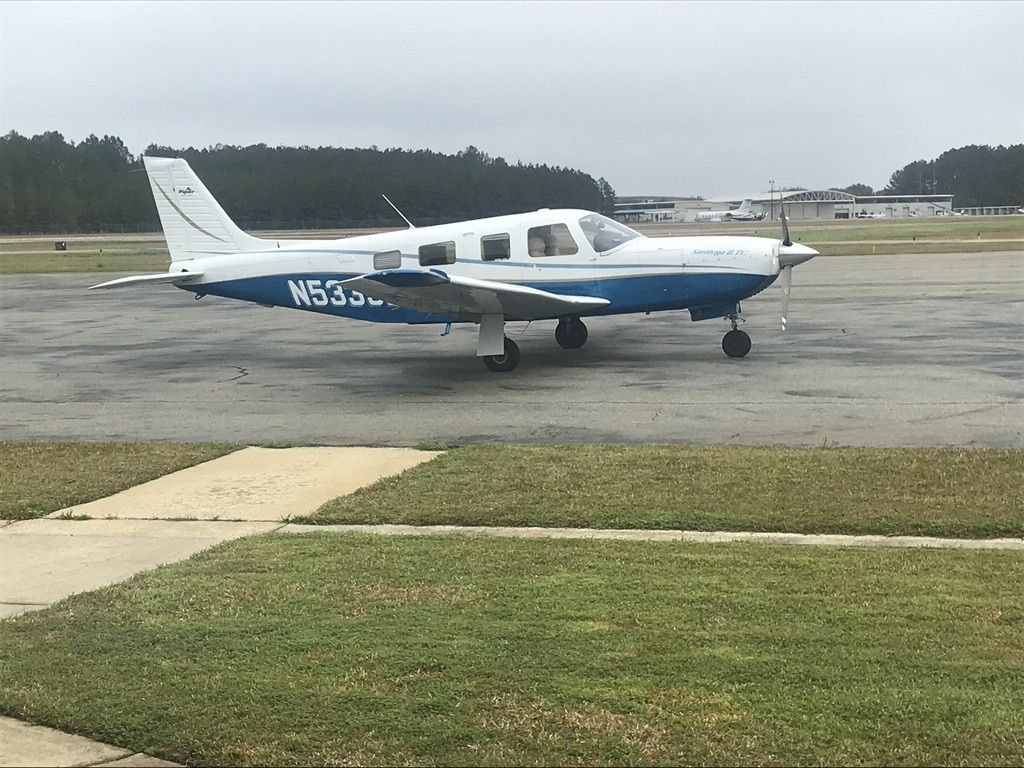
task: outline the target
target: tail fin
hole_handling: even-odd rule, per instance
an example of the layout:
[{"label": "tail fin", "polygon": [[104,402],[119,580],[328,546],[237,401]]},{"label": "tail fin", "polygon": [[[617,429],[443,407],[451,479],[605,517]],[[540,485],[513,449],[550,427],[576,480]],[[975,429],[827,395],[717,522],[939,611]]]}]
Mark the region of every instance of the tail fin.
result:
[{"label": "tail fin", "polygon": [[744,199],[741,203],[737,210],[745,212],[750,210],[752,203],[752,199]]},{"label": "tail fin", "polygon": [[231,220],[184,159],[143,157],[172,262],[190,259],[197,257],[260,250],[267,246],[264,242],[241,231]]}]

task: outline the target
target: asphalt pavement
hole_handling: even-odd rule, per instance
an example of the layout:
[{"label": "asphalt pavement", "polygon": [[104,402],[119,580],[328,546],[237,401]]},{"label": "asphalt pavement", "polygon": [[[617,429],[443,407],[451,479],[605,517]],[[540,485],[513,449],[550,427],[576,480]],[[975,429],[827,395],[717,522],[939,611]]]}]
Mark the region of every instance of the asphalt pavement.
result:
[{"label": "asphalt pavement", "polygon": [[686,311],[589,319],[590,340],[582,350],[562,351],[553,340],[554,322],[508,325],[522,352],[522,363],[510,374],[491,374],[475,357],[476,326],[460,326],[444,339],[440,327],[378,325],[208,297],[200,301],[168,285],[89,293],[86,286],[118,275],[25,275],[0,277],[0,409],[0,439],[227,441],[243,443],[413,446],[484,443],[643,443],[1023,447],[1024,418],[1024,252],[819,258],[796,269],[787,332],[778,327],[781,291],[777,285],[743,304],[753,348],[747,359],[726,359],[719,345],[727,325],[719,320],[692,323]]}]

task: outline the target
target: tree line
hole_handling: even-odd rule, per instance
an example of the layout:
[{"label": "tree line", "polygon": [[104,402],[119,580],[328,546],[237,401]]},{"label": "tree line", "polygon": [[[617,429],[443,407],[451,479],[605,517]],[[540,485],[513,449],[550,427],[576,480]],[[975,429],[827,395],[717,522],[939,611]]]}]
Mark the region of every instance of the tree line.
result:
[{"label": "tree line", "polygon": [[[202,149],[148,145],[143,155],[185,157],[236,222],[245,229],[282,229],[396,226],[403,224],[379,195],[387,194],[416,225],[427,225],[532,210],[541,207],[570,207],[612,213],[616,193],[607,181],[567,167],[505,162],[470,146],[455,155],[398,149],[270,146],[259,144],[245,147],[218,145]],[[133,156],[118,136],[90,136],[77,144],[52,131],[26,138],[13,131],[0,138],[0,232],[124,232],[157,230],[159,223],[140,156]],[[1024,205],[1024,144],[1006,146],[971,145],[946,151],[932,161],[917,160],[894,172],[880,194],[954,194],[954,206]],[[859,195],[877,194],[868,184],[854,184],[841,189]]]},{"label": "tree line", "polygon": [[875,193],[869,185],[857,184],[838,189],[857,195],[902,195],[953,194],[955,208],[1010,205],[1024,205],[1024,144],[1007,146],[971,145],[945,151],[933,160],[917,160],[892,173],[887,186]]},{"label": "tree line", "polygon": [[[202,149],[149,145],[142,155],[184,157],[233,219],[244,229],[271,229],[400,226],[404,223],[380,196],[385,193],[415,225],[428,225],[533,210],[542,207],[568,207],[611,213],[616,195],[608,182],[574,169],[511,162],[492,157],[471,146],[455,155],[398,149],[270,146],[260,144],[244,147],[219,145]],[[160,225],[140,156],[133,156],[118,136],[91,136],[76,145],[54,131],[26,138],[13,131],[0,138],[0,232],[112,232],[157,230]]]}]

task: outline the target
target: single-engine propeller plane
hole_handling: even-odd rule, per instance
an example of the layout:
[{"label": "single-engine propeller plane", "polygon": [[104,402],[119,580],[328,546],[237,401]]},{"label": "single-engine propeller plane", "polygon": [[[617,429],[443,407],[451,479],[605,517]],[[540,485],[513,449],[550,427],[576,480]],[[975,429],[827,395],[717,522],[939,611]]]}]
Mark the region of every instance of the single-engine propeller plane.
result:
[{"label": "single-engine propeller plane", "polygon": [[492,372],[512,371],[521,359],[517,344],[503,334],[506,321],[556,320],[555,341],[566,350],[583,347],[589,334],[582,317],[688,309],[693,321],[723,317],[732,323],[721,344],[728,357],[744,357],[752,347],[749,336],[737,327],[741,301],[762,291],[783,276],[782,324],[785,329],[792,268],[818,255],[814,249],[792,242],[785,217],[781,220],[783,239],[737,236],[701,236],[650,238],[595,212],[567,209],[532,212],[419,228],[407,221],[408,229],[329,240],[258,239],[237,228],[184,159],[145,157],[144,161],[171,258],[169,272],[120,278],[91,287],[98,290],[165,282],[200,296],[209,295],[377,322],[447,325],[464,322],[479,323],[477,354]]}]

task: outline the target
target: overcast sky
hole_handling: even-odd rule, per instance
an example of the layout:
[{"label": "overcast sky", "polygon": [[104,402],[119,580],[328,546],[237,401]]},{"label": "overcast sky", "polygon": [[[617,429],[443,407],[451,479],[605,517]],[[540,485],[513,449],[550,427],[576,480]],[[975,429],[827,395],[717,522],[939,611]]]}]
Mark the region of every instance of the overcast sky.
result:
[{"label": "overcast sky", "polygon": [[607,179],[620,195],[732,194],[767,189],[770,178],[785,186],[829,187],[861,182],[881,188],[894,170],[916,159],[931,159],[952,146],[1024,142],[1024,2],[833,3],[622,3],[605,1],[552,3],[497,2],[413,3],[248,2],[0,3],[0,133],[56,130],[77,143],[91,133],[119,135],[136,155],[150,143],[202,147],[218,143],[430,149],[451,154],[471,144],[495,157],[573,167]]}]

